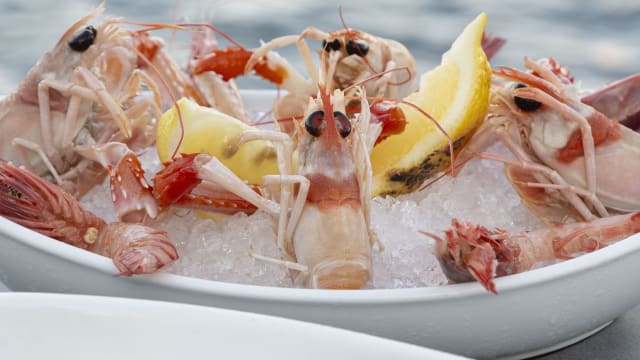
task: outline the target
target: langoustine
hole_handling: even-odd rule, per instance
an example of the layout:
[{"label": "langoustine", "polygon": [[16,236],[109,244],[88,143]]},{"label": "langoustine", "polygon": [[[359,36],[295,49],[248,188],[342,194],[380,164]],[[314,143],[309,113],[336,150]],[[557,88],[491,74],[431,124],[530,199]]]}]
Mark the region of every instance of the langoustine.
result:
[{"label": "langoustine", "polygon": [[[88,23],[105,11],[102,4],[74,23],[62,36],[52,50],[44,54],[37,64],[31,69],[15,91],[0,101],[0,159],[18,162],[41,176],[51,176],[55,182],[77,196],[81,195],[101,180],[104,171],[89,160],[78,155],[77,147],[111,140],[122,141],[135,148],[144,148],[152,143],[153,122],[148,117],[161,115],[160,93],[153,80],[137,67],[138,52],[131,33],[118,26],[122,19],[107,17],[96,27]],[[153,92],[151,97],[137,97],[143,82]]]},{"label": "langoustine", "polygon": [[[207,103],[199,88],[168,54],[161,39],[149,36],[149,31],[164,28],[185,29],[179,25],[138,23],[115,17],[106,17],[95,25],[89,24],[105,12],[103,3],[71,25],[52,49],[43,55],[14,92],[0,101],[0,158],[19,163],[41,176],[48,176],[75,196],[80,196],[102,180],[105,172],[94,160],[98,157],[115,158],[122,152],[114,146],[101,146],[111,142],[121,142],[134,151],[147,148],[154,142],[155,121],[160,117],[163,108],[174,104],[177,98],[186,97],[202,103]],[[147,27],[140,30],[123,29],[122,24],[131,24]],[[97,150],[107,152],[116,149],[115,153],[96,154]],[[218,84],[213,84],[202,92],[207,93]]]},{"label": "langoustine", "polygon": [[[333,89],[345,90],[348,96],[353,95],[353,85],[363,84],[368,94],[389,99],[400,99],[416,89],[416,79],[415,61],[406,47],[397,41],[386,39],[346,27],[342,30],[327,33],[310,26],[298,35],[289,35],[276,38],[255,49],[246,49],[233,40],[234,46],[223,50],[219,49],[203,55],[193,63],[192,73],[198,75],[213,72],[227,80],[253,72],[288,92],[274,101],[273,116],[282,130],[292,135],[294,128],[291,119],[299,119],[304,116],[307,105],[307,99],[316,95],[319,80],[318,72],[328,72],[326,62],[316,65],[310,49],[304,39],[323,40],[322,56],[335,52],[336,63],[331,80],[327,79],[327,86]],[[296,43],[310,78],[306,78],[299,72],[284,58],[277,54],[274,50]],[[382,111],[385,117],[391,109],[397,109],[396,104],[387,103],[374,109],[373,114]],[[348,104],[348,112],[360,112],[359,105],[356,100],[354,104]],[[402,131],[394,128],[390,131]]]},{"label": "langoustine", "polygon": [[444,232],[444,238],[428,232],[422,233],[437,240],[435,253],[447,278],[452,282],[466,282],[476,280],[489,291],[498,293],[493,278],[524,272],[538,265],[569,259],[580,254],[596,250],[640,232],[640,212],[601,218],[587,222],[563,224],[541,229],[516,233],[511,233],[500,229],[490,230],[481,225],[453,218],[451,228]]},{"label": "langoustine", "polygon": [[[640,210],[640,194],[637,187],[631,185],[640,173],[640,135],[583,102],[579,90],[566,70],[547,58],[536,62],[525,58],[525,65],[532,71],[528,73],[509,67],[501,67],[493,73],[497,76],[514,81],[494,89],[488,117],[460,157],[475,156],[504,162],[507,175],[530,211],[543,222],[550,224],[589,220],[607,216],[611,213],[626,213]],[[514,154],[515,160],[479,152],[482,144],[486,144],[491,138],[497,138]]]},{"label": "langoustine", "polygon": [[0,159],[0,215],[25,227],[62,242],[112,258],[121,276],[151,273],[176,260],[178,256],[176,248],[170,241],[166,232],[138,224],[132,224],[119,222],[108,224],[92,213],[84,209],[74,197],[58,186],[47,181],[28,171]]},{"label": "langoustine", "polygon": [[[288,93],[275,100],[273,108],[273,118],[278,121],[280,128],[289,133],[293,132],[292,118],[299,119],[304,115],[307,98],[315,96],[318,82],[318,72],[328,70],[317,67],[306,39],[322,41],[322,48],[315,51],[322,56],[333,53],[337,54],[333,78],[326,80],[331,88],[344,90],[347,97],[354,95],[354,85],[362,85],[368,95],[378,99],[371,104],[372,123],[378,121],[377,117],[387,117],[391,114],[396,117],[403,118],[402,110],[397,106],[397,101],[402,99],[417,89],[415,60],[407,48],[399,42],[377,36],[344,25],[344,29],[328,32],[309,26],[298,35],[288,35],[275,38],[255,49],[247,49],[230,39],[234,45],[224,50],[218,49],[202,56],[194,62],[192,72],[196,74],[215,73],[225,80],[253,72],[257,75],[273,83],[279,88],[285,89]],[[296,44],[310,79],[301,74],[284,58],[277,54],[274,50]],[[497,53],[506,41],[502,38],[484,34],[482,44],[489,58]],[[383,121],[383,134],[391,134],[400,132],[404,129],[402,121],[387,122]],[[357,96],[347,104],[347,113],[355,113],[360,112]],[[321,67],[327,66],[325,62],[321,62]]]},{"label": "langoustine", "polygon": [[[369,128],[368,113],[361,113],[353,127],[345,114],[343,92],[337,89],[331,96],[321,83],[319,87],[318,99],[310,102],[306,115],[304,136],[299,141],[299,162],[298,173],[309,180],[309,187],[299,220],[294,229],[288,249],[289,255],[308,268],[308,274],[301,273],[302,280],[310,281],[314,288],[362,288],[371,278],[371,252],[376,238],[370,227],[370,199],[371,169],[367,153],[373,145],[372,137],[366,135]],[[362,102],[366,104],[363,94]]]},{"label": "langoustine", "polygon": [[[316,288],[355,289],[364,287],[371,277],[371,251],[376,238],[370,227],[370,197],[371,169],[368,153],[380,131],[379,125],[369,125],[369,114],[365,111],[352,122],[345,113],[345,100],[342,91],[336,89],[332,94],[321,80],[317,98],[309,100],[304,123],[298,124],[297,140],[298,154],[297,171],[293,165],[293,142],[289,135],[278,131],[250,130],[243,132],[238,143],[259,140],[271,140],[277,150],[280,175],[266,175],[263,179],[260,189],[248,185],[234,174],[217,159],[205,154],[188,155],[173,161],[183,163],[175,167],[169,165],[167,172],[156,178],[162,183],[163,193],[178,187],[168,198],[173,202],[184,196],[178,192],[186,185],[200,190],[196,197],[204,200],[203,204],[212,205],[206,197],[207,189],[221,188],[250,204],[256,208],[273,215],[278,245],[283,259],[268,258],[254,253],[253,257],[285,266],[291,270],[296,285]],[[363,91],[361,101],[367,103]],[[197,198],[190,198],[191,205]]]}]

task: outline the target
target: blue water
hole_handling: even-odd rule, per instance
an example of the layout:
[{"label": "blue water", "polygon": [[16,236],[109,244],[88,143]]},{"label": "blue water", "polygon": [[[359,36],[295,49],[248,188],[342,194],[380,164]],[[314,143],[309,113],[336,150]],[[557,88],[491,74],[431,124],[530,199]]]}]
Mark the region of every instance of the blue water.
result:
[{"label": "blue water", "polygon": [[[107,14],[121,16],[134,20],[163,22],[186,21],[210,21],[248,47],[256,47],[260,41],[283,35],[298,33],[308,26],[314,26],[328,31],[342,28],[338,15],[338,7],[342,4],[345,20],[349,26],[380,36],[395,39],[404,43],[415,56],[419,72],[423,72],[438,64],[443,53],[467,23],[483,10],[489,15],[488,31],[506,37],[509,42],[494,59],[492,65],[521,66],[523,56],[534,57],[553,56],[570,69],[585,88],[595,88],[611,81],[640,71],[640,2],[624,0],[602,1],[555,0],[517,1],[421,1],[417,0],[369,1],[206,1],[182,0],[136,1],[110,0],[107,4]],[[44,52],[50,49],[64,31],[74,20],[98,4],[98,1],[0,0],[0,94],[11,92],[28,70]],[[184,63],[188,46],[187,37],[179,37],[169,43],[178,63]],[[294,48],[280,52],[302,70],[301,61]],[[240,83],[242,87],[268,87],[267,83],[249,79]],[[169,39],[171,33],[160,33]]]}]

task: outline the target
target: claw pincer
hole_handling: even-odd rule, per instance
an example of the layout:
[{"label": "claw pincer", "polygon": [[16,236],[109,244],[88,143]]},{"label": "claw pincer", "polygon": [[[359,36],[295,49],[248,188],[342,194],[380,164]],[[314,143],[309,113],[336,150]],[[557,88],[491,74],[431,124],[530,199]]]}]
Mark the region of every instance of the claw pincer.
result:
[{"label": "claw pincer", "polygon": [[110,142],[100,145],[95,145],[79,148],[78,152],[87,158],[99,163],[108,171],[110,179],[110,188],[114,205],[118,218],[124,222],[140,222],[147,217],[156,218],[158,211],[158,205],[153,195],[151,186],[147,182],[140,162],[136,155],[125,144],[116,142]]},{"label": "claw pincer", "polygon": [[193,160],[197,154],[183,154],[182,157],[176,159],[169,163],[165,164],[165,167],[156,174],[153,179],[154,183],[154,194],[160,206],[165,207],[172,205],[177,202],[192,191],[192,190],[203,181],[197,177],[197,170],[193,165]]},{"label": "claw pincer", "polygon": [[207,181],[203,182],[203,177],[201,173],[202,165],[212,159],[210,155],[200,153],[185,154],[165,164],[165,168],[161,170],[153,177],[154,187],[153,193],[158,202],[159,206],[165,208],[170,206],[228,214],[243,212],[250,214],[256,211],[256,206],[227,190]]}]

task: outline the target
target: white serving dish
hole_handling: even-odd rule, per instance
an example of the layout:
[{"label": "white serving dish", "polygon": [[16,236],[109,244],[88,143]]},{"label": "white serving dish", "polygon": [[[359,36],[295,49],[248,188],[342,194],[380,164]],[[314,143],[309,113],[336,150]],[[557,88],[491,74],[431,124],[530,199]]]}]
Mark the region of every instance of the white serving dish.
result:
[{"label": "white serving dish", "polygon": [[86,359],[228,359],[420,359],[456,360],[462,357],[404,343],[326,326],[258,314],[206,307],[154,301],[91,296],[32,293],[1,293],[0,298],[0,317],[3,325],[0,329],[0,359],[43,359],[47,358]]},{"label": "white serving dish", "polygon": [[[334,291],[277,288],[225,283],[192,278],[164,273],[130,278],[115,277],[116,269],[109,259],[60,243],[0,218],[0,279],[10,290],[18,291],[55,292],[117,296],[171,301],[249,311],[326,324],[412,343],[470,357],[489,358],[530,356],[554,350],[577,341],[597,331],[621,314],[640,303],[640,287],[634,286],[636,274],[640,272],[640,234],[606,248],[573,260],[520,274],[497,279],[496,285],[500,295],[493,295],[474,283],[425,288],[382,290]],[[244,91],[245,100],[255,108],[269,108],[273,94],[262,91]]]},{"label": "white serving dish", "polygon": [[420,345],[465,356],[481,358],[520,357],[541,353],[565,346],[591,334],[640,302],[640,287],[634,286],[636,274],[640,272],[640,234],[605,248],[569,261],[495,280],[499,295],[489,293],[476,283],[460,284],[428,288],[345,291],[276,288],[215,282],[163,273],[129,278],[112,276],[117,272],[110,259],[55,241],[0,217],[0,280],[10,289],[16,291],[61,292],[152,299],[205,305],[280,316],[335,326]]}]

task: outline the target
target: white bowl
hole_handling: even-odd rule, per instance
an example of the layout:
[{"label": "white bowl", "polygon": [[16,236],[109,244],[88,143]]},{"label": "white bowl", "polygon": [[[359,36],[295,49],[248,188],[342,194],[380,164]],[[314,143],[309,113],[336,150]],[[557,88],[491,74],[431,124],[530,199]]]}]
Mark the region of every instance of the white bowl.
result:
[{"label": "white bowl", "polygon": [[321,325],[257,314],[189,305],[152,301],[90,296],[50,294],[0,293],[0,316],[3,325],[0,329],[0,357],[4,359],[41,359],[48,358],[83,359],[222,359],[259,359],[263,358],[296,359],[425,359],[456,360],[462,357],[412,345]]},{"label": "white bowl", "polygon": [[[593,333],[640,302],[640,287],[634,286],[635,274],[640,272],[640,235],[570,261],[495,280],[499,295],[493,295],[474,283],[425,288],[382,290],[334,291],[276,288],[225,283],[198,279],[164,273],[130,278],[113,277],[116,272],[111,260],[52,240],[8,221],[0,217],[0,279],[8,288],[18,291],[59,292],[129,297],[172,301],[256,312],[326,324],[408,342],[466,356],[486,358],[529,356],[550,351],[575,342]],[[274,92],[244,91],[245,101],[256,109],[269,108]]]},{"label": "white bowl", "polygon": [[10,289],[19,291],[62,292],[154,299],[205,305],[275,315],[330,325],[403,341],[470,357],[488,358],[528,356],[560,348],[591,334],[640,302],[640,287],[634,286],[636,274],[640,272],[640,234],[579,258],[520,274],[496,279],[499,295],[489,293],[476,283],[460,284],[428,288],[344,291],[293,289],[232,284],[191,278],[164,273],[128,278],[112,276],[117,271],[110,259],[55,241],[0,217],[0,278]]}]

